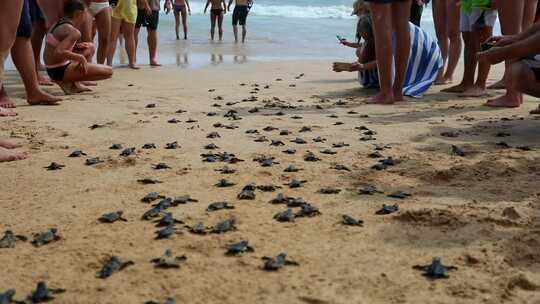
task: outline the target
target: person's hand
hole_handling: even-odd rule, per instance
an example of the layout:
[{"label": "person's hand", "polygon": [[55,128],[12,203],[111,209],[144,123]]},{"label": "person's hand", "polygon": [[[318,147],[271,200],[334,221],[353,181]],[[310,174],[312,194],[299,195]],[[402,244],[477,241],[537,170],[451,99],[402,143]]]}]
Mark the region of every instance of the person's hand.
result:
[{"label": "person's hand", "polygon": [[84,50],[89,48],[92,47],[93,43],[89,42],[80,42],[75,45],[75,48],[79,50]]},{"label": "person's hand", "polygon": [[77,57],[78,67],[83,75],[86,75],[88,70],[88,63],[85,57],[81,55],[79,55],[78,59]]},{"label": "person's hand", "polygon": [[146,7],[144,8],[145,12],[146,15],[149,16],[152,14],[152,10],[148,4],[144,6]]},{"label": "person's hand", "polygon": [[516,35],[509,35],[505,36],[497,36],[489,38],[486,42],[486,43],[490,43],[498,47],[509,45],[514,43],[517,42],[518,39]]},{"label": "person's hand", "polygon": [[501,47],[494,47],[490,49],[489,50],[477,53],[477,58],[479,62],[483,62],[488,63],[492,65],[497,64],[511,58],[507,57],[507,52]]},{"label": "person's hand", "polygon": [[346,40],[348,39],[342,39],[341,38],[340,43],[345,46],[350,46],[351,43]]}]

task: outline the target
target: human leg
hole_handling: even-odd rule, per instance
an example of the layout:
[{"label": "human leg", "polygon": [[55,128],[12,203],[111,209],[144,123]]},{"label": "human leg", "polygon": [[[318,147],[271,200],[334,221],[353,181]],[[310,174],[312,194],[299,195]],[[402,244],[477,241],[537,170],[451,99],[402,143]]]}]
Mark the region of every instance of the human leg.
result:
[{"label": "human leg", "polygon": [[99,64],[104,64],[106,59],[109,46],[109,42],[111,30],[111,8],[107,8],[100,11],[95,17],[95,21],[98,34],[98,39],[97,62]]},{"label": "human leg", "polygon": [[523,93],[538,97],[540,96],[540,88],[539,83],[530,67],[529,67],[521,61],[517,61],[512,63],[511,63],[508,69],[508,76],[505,80],[505,85],[507,89],[507,93],[499,98],[488,101],[485,105],[492,107],[506,107],[511,108],[520,106],[522,102],[522,93]]},{"label": "human leg", "polygon": [[112,77],[113,73],[112,69],[110,66],[98,64],[88,64],[88,68],[86,73],[82,73],[77,64],[72,63],[66,68],[64,76],[63,81],[67,83],[77,82],[84,81],[96,81],[108,79]]},{"label": "human leg", "polygon": [[400,1],[392,3],[392,28],[396,35],[395,73],[395,77],[393,85],[393,89],[394,101],[404,101],[403,92],[403,88],[405,80],[411,46],[409,22],[410,16],[410,10],[411,0],[406,1]]},{"label": "human leg", "polygon": [[122,31],[125,41],[125,48],[128,56],[129,66],[130,68],[134,69],[138,69],[140,68],[136,66],[136,58],[135,35],[134,36],[135,29],[135,24],[123,21],[122,24]]},{"label": "human leg", "polygon": [[5,148],[0,147],[0,162],[7,162],[21,160],[25,159],[29,156],[26,153],[9,150]]},{"label": "human leg", "polygon": [[[0,19],[2,23],[0,27],[0,108],[11,108],[15,107],[14,103],[8,97],[2,84],[3,78],[5,60],[9,54],[11,48],[16,38],[16,35],[23,7],[23,0],[13,0],[11,1],[0,1]],[[9,112],[14,113],[11,111],[3,111],[4,113]]]},{"label": "human leg", "polygon": [[447,27],[446,2],[446,0],[433,0],[432,5],[432,11],[435,28],[436,36],[443,60],[443,65],[439,71],[435,84],[440,85],[450,82],[446,80],[444,78],[445,67],[447,63],[448,57],[448,53],[449,43]]},{"label": "human leg", "polygon": [[184,34],[184,40],[187,40],[188,32],[188,25],[187,20],[188,16],[187,11],[185,6],[184,6],[181,11],[182,22]]},{"label": "human leg", "polygon": [[462,45],[460,31],[460,8],[454,0],[447,0],[447,27],[449,43],[448,56],[448,65],[445,74],[443,78],[447,83],[452,81],[454,72],[458,64],[461,55]]},{"label": "human leg", "polygon": [[176,39],[179,40],[180,40],[179,32],[180,22],[180,11],[175,8],[173,13],[175,18],[175,27]]},{"label": "human leg", "polygon": [[213,41],[215,36],[215,32],[216,22],[218,17],[217,14],[211,13],[210,16],[211,25],[210,34],[211,40]]},{"label": "human leg", "polygon": [[224,14],[222,13],[220,13],[217,18],[218,27],[219,39],[221,42],[223,39],[223,24]]},{"label": "human leg", "polygon": [[111,29],[109,41],[109,47],[107,57],[107,65],[112,66],[117,44],[118,44],[118,35],[119,37],[122,21],[123,20],[116,18],[112,17],[111,20]]},{"label": "human leg", "polygon": [[394,100],[392,84],[392,68],[393,62],[392,57],[392,8],[391,4],[387,4],[372,2],[371,1],[370,6],[373,18],[373,22],[375,42],[375,46],[377,57],[377,64],[379,75],[380,90],[378,94],[372,98],[371,102],[375,103],[388,104],[394,103]]}]

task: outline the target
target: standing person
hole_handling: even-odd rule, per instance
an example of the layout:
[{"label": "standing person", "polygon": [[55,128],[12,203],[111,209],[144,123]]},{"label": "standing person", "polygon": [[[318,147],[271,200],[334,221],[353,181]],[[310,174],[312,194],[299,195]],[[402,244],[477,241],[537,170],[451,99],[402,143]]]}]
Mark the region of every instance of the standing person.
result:
[{"label": "standing person", "polygon": [[428,0],[412,0],[411,6],[410,21],[410,22],[419,27],[421,26],[421,19],[423,11],[423,7],[430,1]]},{"label": "standing person", "polygon": [[[147,31],[147,41],[149,52],[149,61],[151,66],[162,66],[157,61],[157,48],[158,36],[157,31],[159,23],[160,0],[137,0],[138,9],[135,30],[135,47],[137,50],[138,42],[138,35],[142,26],[146,27]],[[168,11],[170,8],[170,4],[169,0],[166,0],[165,5]]]},{"label": "standing person", "polygon": [[180,38],[179,33],[180,21],[180,17],[182,20],[183,29],[184,35],[184,40],[187,40],[188,36],[188,14],[191,15],[191,11],[190,6],[188,0],[174,0],[173,8],[173,12],[175,17],[175,23],[176,39],[179,40]]},{"label": "standing person", "polygon": [[460,10],[458,1],[454,0],[433,0],[432,5],[435,28],[436,34],[446,68],[446,71],[443,67],[439,72],[437,80],[435,84],[441,85],[451,83],[453,79],[453,75],[460,58],[462,45],[459,28],[460,28]]},{"label": "standing person", "polygon": [[[104,64],[107,58],[107,53],[109,49],[109,40],[111,33],[111,18],[112,10],[109,4],[109,0],[89,0],[88,3],[88,9],[91,19],[95,19],[96,30],[98,35],[97,62],[99,64]],[[89,28],[86,30],[91,33],[93,31]],[[92,22],[88,22],[88,25],[92,24]]]},{"label": "standing person", "polygon": [[43,67],[41,61],[41,50],[44,38],[47,31],[46,25],[45,18],[36,0],[30,0],[29,5],[30,15],[32,23],[32,32],[31,41],[34,58],[37,77],[40,85],[53,85],[51,81],[40,74],[40,69],[41,71]]},{"label": "standing person", "polygon": [[[528,29],[534,23],[534,13],[536,10],[538,0],[521,0],[509,1],[499,0],[495,2],[498,10],[502,33],[505,35],[516,35]],[[522,94],[516,92],[507,90],[506,94],[497,98],[488,100],[486,105],[492,107],[519,107],[522,102]],[[512,62],[506,61],[505,64],[505,74],[502,81],[489,88],[501,88],[501,84],[504,83],[504,88],[506,85],[507,71]]]},{"label": "standing person", "polygon": [[[404,100],[403,94],[403,90],[411,44],[409,28],[409,24],[411,0],[365,0],[369,3],[373,18],[373,22],[375,43],[375,48],[377,56],[377,65],[379,77],[380,90],[378,94],[371,99],[371,103],[384,104],[392,104],[396,102]],[[395,56],[393,56],[392,43],[392,35],[395,34]],[[395,78],[392,77],[393,63],[395,64]]]},{"label": "standing person", "polygon": [[64,0],[37,0],[39,6],[45,18],[46,24],[46,28],[48,29],[58,21],[63,15],[64,4]]},{"label": "standing person", "polygon": [[235,43],[238,43],[238,24],[242,25],[242,43],[245,43],[245,40],[247,33],[246,23],[248,14],[253,2],[252,0],[234,0],[230,0],[228,4],[228,8],[229,12],[233,1],[235,1],[235,5],[232,18],[233,31],[235,38]]},{"label": "standing person", "polygon": [[211,3],[211,13],[210,17],[211,23],[211,29],[210,31],[211,39],[213,42],[215,35],[214,36],[216,23],[218,27],[219,39],[221,42],[223,38],[223,21],[224,15],[227,11],[227,7],[225,1],[226,0],[207,0],[207,2],[204,10],[204,14],[206,14],[208,8]]},{"label": "standing person", "polygon": [[[477,57],[477,53],[481,51],[481,44],[493,35],[493,30],[497,17],[497,11],[491,8],[491,0],[461,0],[461,30],[465,46],[465,56],[463,80],[458,85],[442,90],[442,92],[459,93],[463,93],[462,96],[469,97],[479,97],[486,94],[486,84],[490,69],[489,63],[485,62],[478,62]],[[478,65],[478,77],[475,84],[475,74]]]},{"label": "standing person", "polygon": [[113,8],[112,14],[111,33],[109,40],[109,48],[107,56],[107,64],[112,67],[113,60],[117,45],[118,37],[121,30],[124,38],[125,47],[128,57],[128,64],[131,69],[140,69],[136,65],[136,54],[135,37],[134,32],[137,19],[137,0],[118,0],[116,5]]}]

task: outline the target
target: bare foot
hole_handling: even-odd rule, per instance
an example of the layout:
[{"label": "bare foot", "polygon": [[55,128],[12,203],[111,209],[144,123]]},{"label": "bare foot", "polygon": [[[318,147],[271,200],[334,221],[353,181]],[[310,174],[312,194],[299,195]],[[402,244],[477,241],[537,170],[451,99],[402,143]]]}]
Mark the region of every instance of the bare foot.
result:
[{"label": "bare foot", "polygon": [[27,100],[27,102],[31,105],[57,105],[60,100],[61,102],[61,98],[56,97],[42,91],[39,91],[31,95],[28,95]]},{"label": "bare foot", "polygon": [[440,77],[441,78],[437,78],[434,83],[436,85],[444,85],[452,83],[452,78]]},{"label": "bare foot", "polygon": [[76,91],[76,93],[90,92],[92,91],[91,89],[86,87],[82,82],[75,82],[73,85]]},{"label": "bare foot", "polygon": [[43,76],[38,73],[38,82],[40,86],[52,86],[55,84],[48,78]]},{"label": "bare foot", "polygon": [[508,95],[504,95],[495,99],[488,100],[485,105],[491,107],[498,107],[515,108],[520,106],[521,105],[521,101],[519,97],[513,97]]},{"label": "bare foot", "polygon": [[372,97],[368,102],[368,104],[392,104],[395,102],[394,97],[392,94],[389,95],[381,93],[378,93],[378,94]]},{"label": "bare foot", "polygon": [[394,101],[397,102],[403,102],[405,101],[403,93],[403,89],[401,88],[398,90],[393,90]]},{"label": "bare foot", "polygon": [[0,117],[17,116],[17,113],[10,109],[5,109],[7,108],[0,107]]},{"label": "bare foot", "polygon": [[153,61],[150,62],[150,66],[153,67],[158,67],[162,66],[162,65],[158,63],[159,62],[153,60]]},{"label": "bare foot", "polygon": [[13,149],[21,147],[21,143],[19,141],[9,138],[0,138],[0,147],[3,147],[7,149]]},{"label": "bare foot", "polygon": [[463,84],[459,84],[454,86],[441,90],[441,92],[452,93],[462,93],[466,91],[472,87],[467,86]]},{"label": "bare foot", "polygon": [[26,153],[14,151],[3,148],[0,147],[0,162],[5,162],[21,160],[28,158]]},{"label": "bare foot", "polygon": [[536,109],[531,111],[530,114],[533,115],[540,115],[540,106]]},{"label": "bare foot", "polygon": [[138,70],[141,68],[139,67],[134,64],[129,64],[129,68],[136,70]]},{"label": "bare foot", "polygon": [[2,86],[0,90],[0,108],[15,108],[15,104],[11,101],[7,95],[3,86]]},{"label": "bare foot", "polygon": [[487,89],[492,90],[501,89],[505,89],[505,87],[504,80],[501,80],[487,87]]},{"label": "bare foot", "polygon": [[461,97],[481,97],[487,95],[487,91],[483,88],[476,86],[473,87],[468,89],[463,92],[463,93],[457,96]]},{"label": "bare foot", "polygon": [[89,81],[81,81],[80,83],[85,86],[97,86],[97,82]]}]

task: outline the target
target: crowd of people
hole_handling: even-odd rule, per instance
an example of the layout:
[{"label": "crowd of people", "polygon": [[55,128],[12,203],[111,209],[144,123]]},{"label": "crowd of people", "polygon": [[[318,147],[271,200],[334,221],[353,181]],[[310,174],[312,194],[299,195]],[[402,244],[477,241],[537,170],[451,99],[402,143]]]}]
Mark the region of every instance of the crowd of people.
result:
[{"label": "crowd of people", "polygon": [[[432,7],[436,38],[419,27],[423,8],[427,3],[423,0],[357,0],[354,4],[353,14],[358,16],[357,33],[357,43],[340,38],[340,44],[357,49],[358,61],[351,63],[335,62],[333,68],[335,72],[358,71],[360,84],[368,88],[378,88],[378,94],[371,99],[371,103],[388,104],[403,101],[405,96],[419,97],[433,85],[445,85],[453,82],[455,70],[462,53],[462,40],[464,51],[464,69],[462,81],[441,91],[453,93],[463,97],[486,97],[488,89],[505,89],[506,93],[500,97],[487,101],[486,105],[492,107],[519,107],[523,101],[523,94],[540,97],[540,7],[537,0],[518,0],[514,1],[496,0],[433,0]],[[491,65],[505,61],[505,72],[502,80],[488,87],[487,82]],[[503,36],[493,37],[493,30],[498,16]],[[540,108],[530,112],[534,114],[540,114]]]}]

